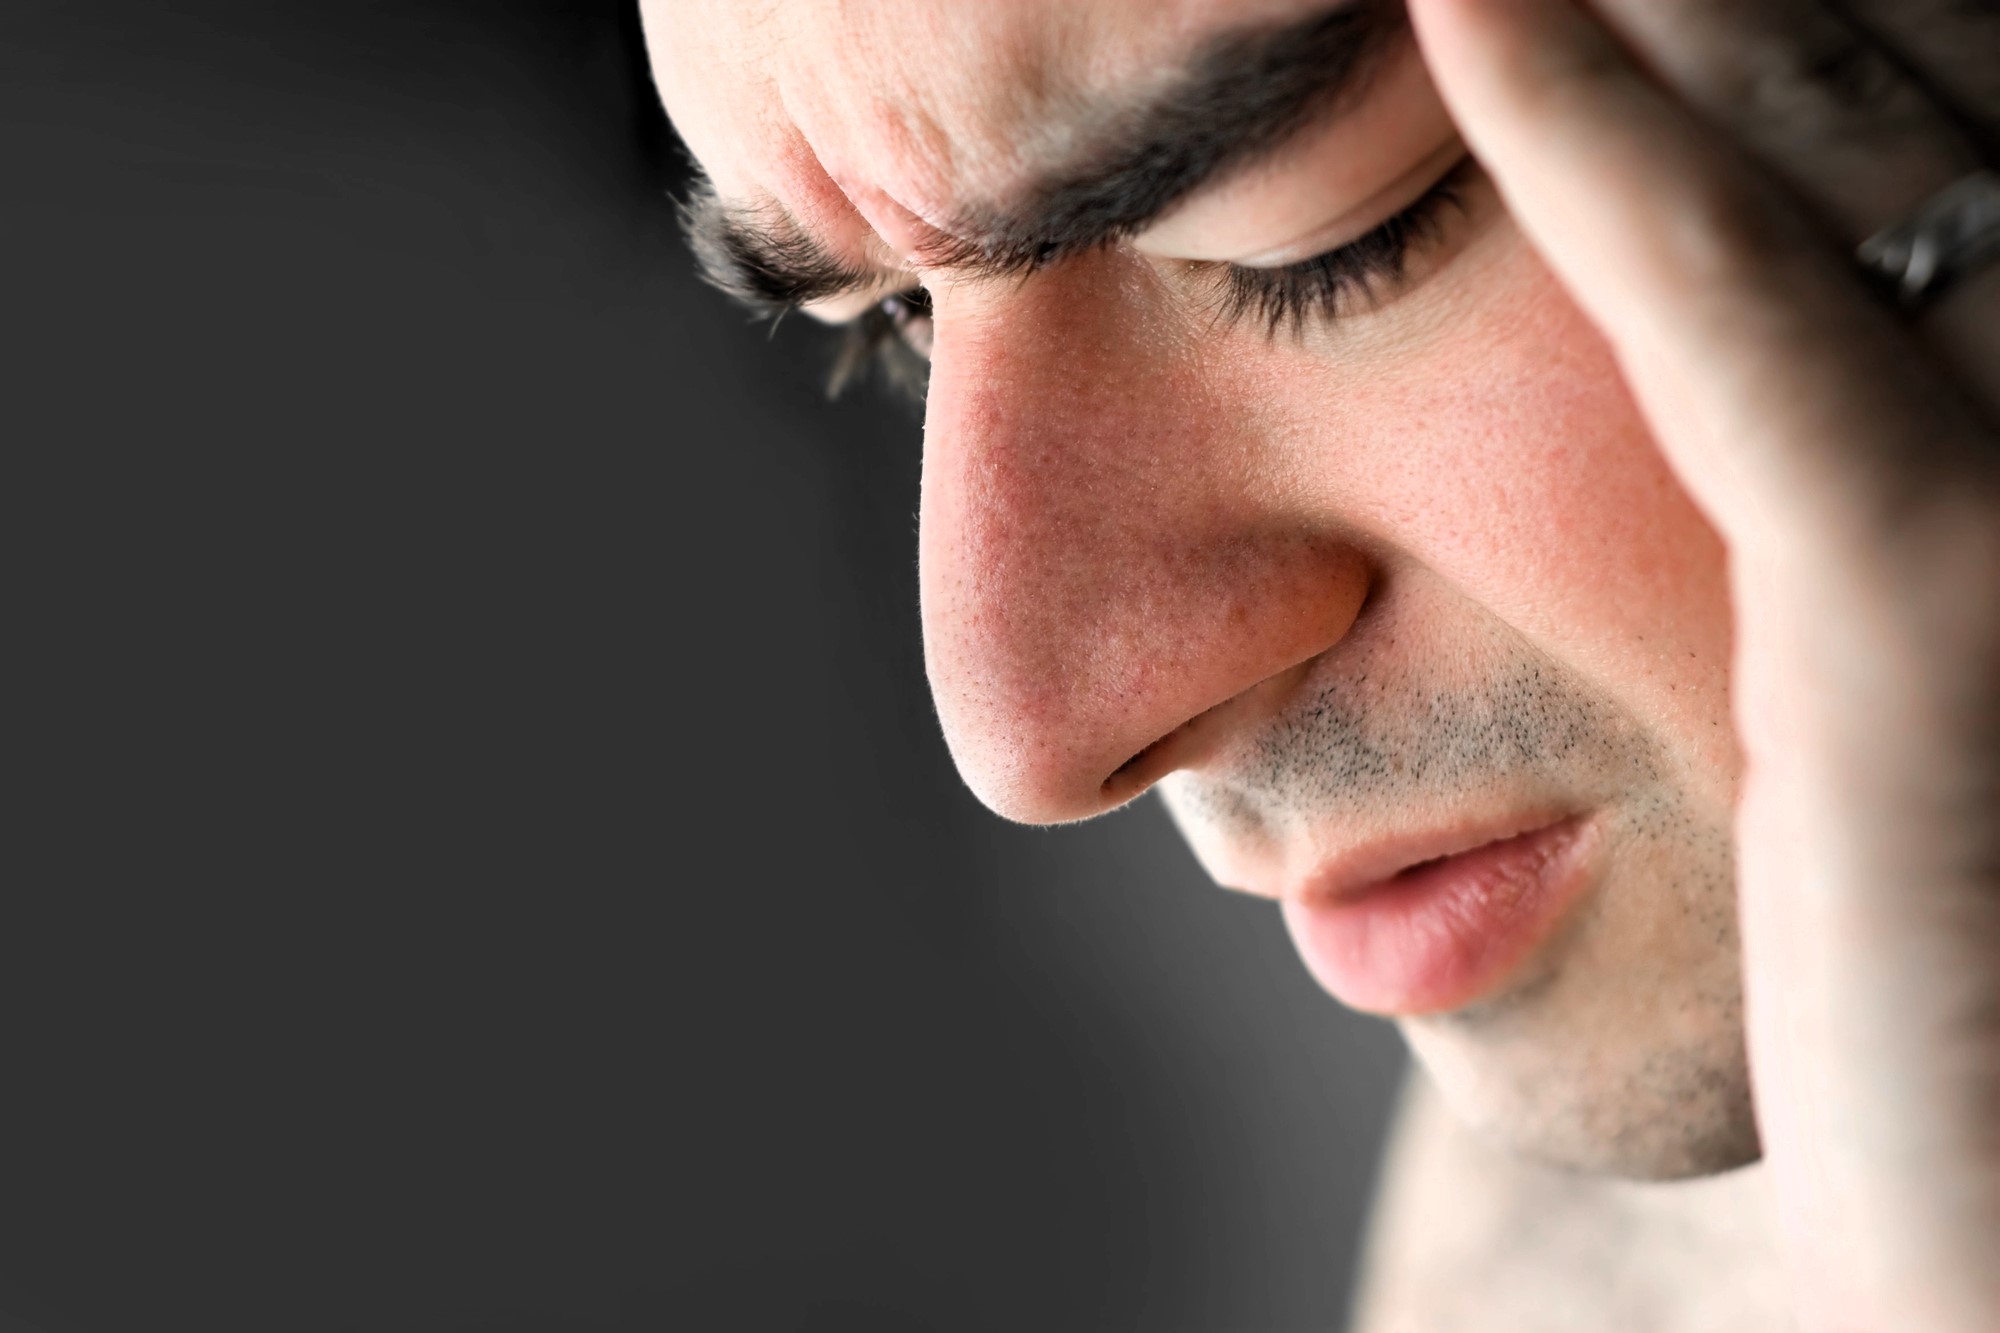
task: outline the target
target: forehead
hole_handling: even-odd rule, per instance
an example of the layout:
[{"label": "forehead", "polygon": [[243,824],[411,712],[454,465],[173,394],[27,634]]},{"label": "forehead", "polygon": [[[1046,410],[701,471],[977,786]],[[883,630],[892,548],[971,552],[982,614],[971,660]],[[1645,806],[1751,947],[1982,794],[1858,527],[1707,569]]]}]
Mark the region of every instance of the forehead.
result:
[{"label": "forehead", "polygon": [[1101,126],[1106,88],[1134,94],[1165,83],[1203,43],[1223,31],[1279,24],[1344,7],[1326,0],[755,0],[645,0],[642,6],[656,81],[677,129],[725,199],[780,205],[811,227],[857,206],[877,224],[902,211],[937,225],[970,201],[1006,199],[1040,164],[1060,159]]}]

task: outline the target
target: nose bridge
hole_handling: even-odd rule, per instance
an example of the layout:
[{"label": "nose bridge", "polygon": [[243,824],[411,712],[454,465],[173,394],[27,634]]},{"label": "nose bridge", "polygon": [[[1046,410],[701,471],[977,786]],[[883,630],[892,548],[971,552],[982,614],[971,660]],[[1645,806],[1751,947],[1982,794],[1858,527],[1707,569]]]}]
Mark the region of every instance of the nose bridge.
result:
[{"label": "nose bridge", "polygon": [[1346,631],[1366,589],[1358,553],[1317,533],[1257,489],[1257,445],[1247,424],[1206,392],[1194,355],[1149,324],[1112,275],[1083,265],[1035,276],[954,322],[942,308],[927,408],[920,552],[927,665],[945,734],[967,783],[1000,814],[1032,823],[1085,818],[1125,799],[1164,772],[1183,727],[1328,647]]}]

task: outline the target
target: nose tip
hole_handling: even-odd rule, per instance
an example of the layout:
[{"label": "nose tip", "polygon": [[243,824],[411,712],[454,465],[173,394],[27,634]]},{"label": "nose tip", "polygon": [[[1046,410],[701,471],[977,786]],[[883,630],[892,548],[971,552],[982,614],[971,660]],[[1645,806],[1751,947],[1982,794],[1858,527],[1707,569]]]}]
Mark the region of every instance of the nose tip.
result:
[{"label": "nose tip", "polygon": [[1254,402],[1221,393],[1198,340],[1177,335],[1169,311],[1148,305],[1154,282],[1145,266],[1112,252],[1057,264],[1012,287],[956,291],[935,310],[936,343],[927,402],[919,549],[926,664],[945,736],[967,785],[994,811],[1024,823],[1060,823],[1090,817],[1134,797],[1234,727],[1289,669],[1322,653],[1345,635],[1364,601],[1369,575],[1360,554],[1320,514],[1303,512],[1282,466],[1261,458]]},{"label": "nose tip", "polygon": [[947,579],[925,602],[927,656],[941,722],[959,770],[978,798],[999,814],[1022,823],[1052,824],[1089,818],[1131,800],[1172,771],[1197,764],[1214,745],[1276,710],[1302,666],[1344,637],[1365,599],[1368,580],[1362,559],[1351,547],[1303,540],[1200,542],[1198,537],[1168,554],[1128,548],[1122,561],[1077,562],[1059,574],[1039,562],[1017,560]]}]

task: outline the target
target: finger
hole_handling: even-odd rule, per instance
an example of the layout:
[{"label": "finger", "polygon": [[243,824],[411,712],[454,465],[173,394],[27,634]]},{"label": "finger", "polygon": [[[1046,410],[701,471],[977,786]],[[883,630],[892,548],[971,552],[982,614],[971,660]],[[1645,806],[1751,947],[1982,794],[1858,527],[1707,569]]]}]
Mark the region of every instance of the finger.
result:
[{"label": "finger", "polygon": [[[1985,164],[1985,151],[1958,112],[1875,34],[1821,0],[1593,0],[1597,12],[1662,80],[1708,121],[1733,137],[1827,221],[1830,238],[1852,246],[1908,218],[1939,191]],[[1925,338],[1973,395],[2000,417],[2000,267],[1963,282],[1923,319]],[[1901,15],[1900,30],[1938,46],[1957,36],[1976,46],[1982,10],[1988,39],[2000,31],[1993,21],[1995,0],[1873,0],[1877,8]],[[2000,81],[2000,60],[1986,70],[1985,83]],[[1930,9],[1931,23],[1916,22],[1914,13]],[[1945,9],[1959,16],[1956,24],[1943,23]]]},{"label": "finger", "polygon": [[1992,0],[1843,0],[1843,7],[1860,24],[1874,34],[1963,117],[1984,131],[1989,140],[2000,137],[2000,4]]},{"label": "finger", "polygon": [[1938,191],[1983,163],[1981,154],[1946,107],[1869,35],[1819,0],[1595,0],[1596,11],[1650,69],[1701,116],[1733,138],[1829,219],[1834,237],[1853,245],[1903,218]]},{"label": "finger", "polygon": [[1607,337],[1655,435],[1685,485],[1734,547],[1849,551],[1907,513],[1911,489],[1985,466],[1968,403],[1906,329],[1857,282],[1846,246],[1828,242],[1780,187],[1638,70],[1606,29],[1567,0],[1410,0],[1410,11],[1432,72],[1460,130],[1495,179],[1515,218],[1573,297]]},{"label": "finger", "polygon": [[[1950,105],[1975,140],[1983,140],[1988,164],[2000,163],[2000,0],[1844,0],[1844,8]],[[1922,320],[1925,333],[1995,419],[2000,419],[2000,265],[1993,265],[1960,286]]]}]

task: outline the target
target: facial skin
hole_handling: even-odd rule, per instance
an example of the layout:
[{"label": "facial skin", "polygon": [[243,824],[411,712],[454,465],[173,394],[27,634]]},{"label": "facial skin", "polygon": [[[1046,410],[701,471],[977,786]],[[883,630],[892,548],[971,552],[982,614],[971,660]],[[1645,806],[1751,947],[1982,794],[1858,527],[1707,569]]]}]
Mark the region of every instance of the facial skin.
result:
[{"label": "facial skin", "polygon": [[1224,29],[1291,22],[1326,6],[1306,0],[1010,0],[1002,5],[925,0],[653,0],[644,13],[665,106],[723,202],[746,215],[786,215],[842,263],[897,269],[874,292],[820,302],[815,313],[844,319],[896,289],[924,285],[934,305],[919,547],[927,666],[947,740],[966,782],[1002,816],[1034,823],[1090,818],[1158,785],[1198,857],[1220,883],[1295,905],[1313,866],[1383,840],[1586,815],[1600,836],[1596,878],[1559,927],[1493,991],[1453,1011],[1398,1016],[1414,1049],[1461,1118],[1524,1153],[1594,1171],[1657,1178],[1720,1171],[1756,1157],[1741,1031],[1729,831],[1737,764],[1728,717],[1729,612],[1721,547],[1659,458],[1599,337],[1546,272],[1475,170],[1402,281],[1296,327],[1219,316],[1221,261],[1291,262],[1353,238],[1412,202],[1462,154],[1405,33],[1344,113],[1315,115],[1254,163],[1207,182],[1136,234],[1020,274],[969,276],[930,262],[953,220],[1010,198],[1098,129],[1105,91],[1139,89]]}]

